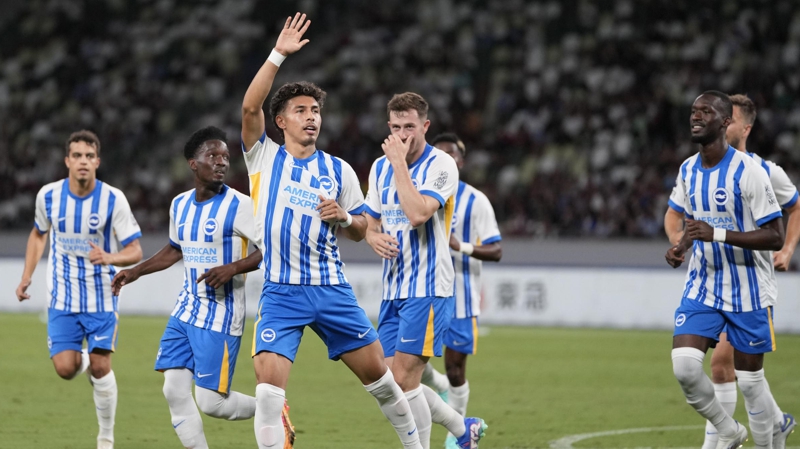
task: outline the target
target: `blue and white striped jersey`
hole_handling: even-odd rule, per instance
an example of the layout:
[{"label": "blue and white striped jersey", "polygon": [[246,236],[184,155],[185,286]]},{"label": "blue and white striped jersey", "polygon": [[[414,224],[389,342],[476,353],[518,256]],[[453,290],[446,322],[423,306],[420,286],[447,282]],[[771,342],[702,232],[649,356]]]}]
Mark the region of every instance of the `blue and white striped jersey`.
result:
[{"label": "blue and white striped jersey", "polygon": [[[493,243],[501,241],[501,236],[492,206],[486,195],[474,187],[462,181],[458,186],[452,223],[452,234],[461,242],[470,243],[476,246]],[[455,318],[467,318],[479,315],[482,287],[481,275],[482,261],[459,252],[451,250],[455,273]]]},{"label": "blue and white striped jersey", "polygon": [[771,161],[765,160],[755,153],[749,152],[747,154],[765,169],[768,175],[776,197],[782,208],[787,209],[794,205],[798,199],[798,191],[796,187],[792,182],[786,173],[783,168]]},{"label": "blue and white striped jersey", "polygon": [[[702,168],[699,152],[682,163],[669,203],[670,207],[692,219],[705,221],[713,227],[742,232],[755,230],[765,223],[781,217],[780,205],[767,174],[757,160],[731,147],[719,164],[711,168]],[[744,249],[723,243],[694,241],[691,258],[689,262],[684,297],[702,302],[708,306],[727,311],[742,312],[757,310],[774,304],[777,296],[777,288],[771,255],[771,251],[757,251]]]},{"label": "blue and white striped jersey", "polygon": [[248,241],[258,244],[258,236],[255,231],[251,198],[225,185],[221,192],[209,200],[198,203],[195,198],[195,188],[173,198],[170,209],[170,244],[183,252],[184,283],[172,313],[174,317],[190,325],[235,336],[242,335],[245,312],[245,274],[235,275],[228,283],[216,289],[206,285],[205,281],[197,283],[197,278],[209,269],[241,260],[247,256]]},{"label": "blue and white striped jersey", "polygon": [[383,299],[388,300],[430,296],[449,297],[454,295],[454,270],[449,251],[449,238],[459,173],[453,157],[427,143],[423,155],[408,167],[413,182],[421,194],[434,197],[441,206],[427,222],[415,228],[411,224],[400,204],[392,166],[385,156],[379,158],[372,164],[366,201],[366,210],[373,218],[381,220],[383,231],[396,238],[399,244],[399,253],[396,258],[383,260]]},{"label": "blue and white striped jersey", "polygon": [[116,273],[114,266],[92,264],[88,256],[92,249],[90,242],[110,253],[118,251],[118,241],[123,247],[141,237],[141,230],[132,213],[126,198],[120,190],[98,180],[93,191],[85,197],[78,197],[69,191],[69,178],[45,185],[38,193],[36,200],[35,225],[40,233],[50,232],[50,253],[48,259],[47,283],[49,295],[49,308],[76,313],[117,312],[117,296],[112,296],[111,281]]},{"label": "blue and white striped jersey", "polygon": [[328,285],[347,284],[336,240],[336,234],[339,224],[321,220],[316,208],[321,198],[335,199],[343,209],[354,215],[363,213],[364,199],[357,176],[349,164],[320,150],[305,159],[296,159],[264,134],[249,150],[243,149],[249,176],[251,194],[254,205],[257,235],[263,236],[261,247],[264,257],[265,280],[276,283],[300,285]]}]

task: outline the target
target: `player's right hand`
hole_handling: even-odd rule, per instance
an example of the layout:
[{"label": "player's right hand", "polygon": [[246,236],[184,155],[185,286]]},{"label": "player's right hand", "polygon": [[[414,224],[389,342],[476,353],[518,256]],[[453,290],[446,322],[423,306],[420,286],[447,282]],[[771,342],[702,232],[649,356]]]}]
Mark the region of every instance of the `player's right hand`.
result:
[{"label": "player's right hand", "polygon": [[684,252],[680,249],[679,244],[670,248],[667,252],[665,257],[668,264],[674,268],[678,268],[684,261]]},{"label": "player's right hand", "polygon": [[386,259],[391,259],[395,257],[399,254],[399,244],[397,240],[389,234],[367,230],[366,237],[367,242],[378,255]]},{"label": "player's right hand", "polygon": [[309,42],[309,39],[301,40],[303,35],[309,27],[311,21],[306,19],[306,14],[302,14],[298,12],[294,17],[288,17],[284,26],[275,44],[275,50],[285,56],[290,55],[298,51]]},{"label": "player's right hand", "polygon": [[31,279],[23,279],[18,286],[16,290],[16,296],[20,302],[25,300],[30,299],[30,295],[26,293],[27,288],[31,285]]},{"label": "player's right hand", "polygon": [[127,284],[135,281],[140,277],[135,269],[126,269],[128,270],[123,270],[117,273],[112,280],[111,286],[112,292],[114,296],[119,296],[122,287]]}]

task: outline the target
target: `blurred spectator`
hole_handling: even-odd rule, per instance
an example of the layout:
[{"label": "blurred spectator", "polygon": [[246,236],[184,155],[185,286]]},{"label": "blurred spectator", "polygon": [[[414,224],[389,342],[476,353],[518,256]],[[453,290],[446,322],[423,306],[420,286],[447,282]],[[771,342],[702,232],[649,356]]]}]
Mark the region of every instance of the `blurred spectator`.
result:
[{"label": "blurred spectator", "polygon": [[[157,0],[124,1],[33,0],[6,5],[0,30],[0,227],[30,227],[36,191],[44,184],[65,175],[63,141],[73,129],[89,128],[98,132],[103,143],[100,177],[125,190],[140,224],[147,230],[165,231],[171,197],[190,186],[182,156],[183,141],[197,128],[214,123],[229,132],[231,150],[239,151],[240,103],[249,81],[265,59],[284,20],[296,8],[312,16],[311,43],[282,67],[276,84],[299,79],[312,80],[328,91],[319,146],[353,164],[363,183],[387,133],[385,105],[392,94],[412,89],[431,102],[431,136],[444,130],[460,133],[472,155],[461,177],[483,190],[492,200],[504,234],[543,237],[659,237],[666,201],[680,162],[695,150],[688,142],[688,107],[699,93],[710,88],[750,95],[760,110],[748,147],[784,166],[792,180],[800,180],[800,96],[800,13],[790,0],[685,2],[681,1],[567,0],[485,2],[476,0],[322,0],[282,1],[230,0],[213,1]],[[247,179],[241,158],[235,157],[228,183],[247,193]]]}]

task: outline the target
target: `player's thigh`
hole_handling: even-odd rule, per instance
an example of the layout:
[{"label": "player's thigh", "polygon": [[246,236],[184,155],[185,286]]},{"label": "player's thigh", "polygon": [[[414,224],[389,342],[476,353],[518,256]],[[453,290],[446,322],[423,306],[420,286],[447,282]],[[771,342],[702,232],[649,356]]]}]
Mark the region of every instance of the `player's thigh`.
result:
[{"label": "player's thigh", "polygon": [[726,321],[722,311],[705,305],[697,301],[684,298],[675,312],[674,321],[673,348],[692,347],[699,349],[705,352],[714,342],[718,341],[720,334],[725,327]]},{"label": "player's thigh", "polygon": [[96,351],[107,352],[114,352],[116,348],[119,318],[118,313],[114,312],[98,312],[94,313],[83,313],[77,314],[85,332],[88,346],[88,350],[91,354]]},{"label": "player's thigh", "polygon": [[194,356],[187,331],[191,325],[183,322],[172,316],[170,316],[166,327],[159,344],[154,369],[157,371],[163,372],[169,369],[175,369],[186,368],[193,372],[195,371]]},{"label": "player's thigh", "polygon": [[194,376],[195,384],[199,387],[225,394],[229,394],[241,341],[241,336],[233,336],[223,333],[205,329],[201,329],[191,325],[187,332],[194,357]]},{"label": "player's thigh", "polygon": [[452,315],[452,299],[447,297],[417,297],[400,300],[401,304],[398,308],[399,312],[399,322],[398,337],[395,344],[395,351],[426,357],[442,356],[443,337],[449,326]]},{"label": "player's thigh", "polygon": [[293,362],[284,356],[279,354],[267,351],[261,351],[254,356],[253,359],[256,380],[258,384],[265,383],[270,384],[285,390],[287,385],[289,376]]},{"label": "player's thigh", "polygon": [[359,379],[363,385],[368,385],[377,381],[385,374],[388,368],[383,355],[383,350],[379,341],[376,340],[371,343],[340,355],[341,359],[348,367]]},{"label": "player's thigh", "polygon": [[478,317],[468,317],[464,318],[455,318],[451,319],[450,324],[444,335],[444,345],[450,350],[467,355],[473,355],[477,352],[478,338]]},{"label": "player's thigh", "polygon": [[[61,352],[68,351],[71,353],[75,351],[80,352],[85,333],[80,321],[78,314],[54,309],[48,309],[47,343],[51,359]],[[74,357],[74,353],[57,358],[59,362],[63,359],[69,361]]]},{"label": "player's thigh", "polygon": [[313,322],[310,326],[324,342],[328,349],[328,357],[333,360],[338,360],[342,354],[367,346],[378,340],[378,335],[363,309],[359,306],[351,287],[347,285],[337,285],[333,286],[318,286],[308,287],[316,311]]},{"label": "player's thigh", "polygon": [[[314,315],[313,307],[304,286],[280,284],[266,282],[264,286],[257,310],[251,354],[254,358],[257,379],[271,378],[270,367],[276,363],[269,354],[275,354],[287,360],[290,367],[296,355],[305,326],[312,324]],[[261,358],[260,353],[270,353]],[[278,386],[272,382],[266,382]],[[288,377],[288,368],[286,372]]]}]

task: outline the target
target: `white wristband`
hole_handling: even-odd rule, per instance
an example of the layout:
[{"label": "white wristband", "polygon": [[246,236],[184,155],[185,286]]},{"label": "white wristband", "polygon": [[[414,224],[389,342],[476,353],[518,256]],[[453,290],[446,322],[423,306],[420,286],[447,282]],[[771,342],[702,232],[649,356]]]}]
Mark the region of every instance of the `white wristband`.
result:
[{"label": "white wristband", "polygon": [[460,245],[459,250],[460,252],[469,256],[473,253],[474,249],[474,245],[469,243],[461,242]]},{"label": "white wristband", "polygon": [[345,228],[349,227],[352,223],[353,219],[352,215],[349,213],[347,213],[347,217],[346,221],[342,222],[339,222],[340,227]]},{"label": "white wristband", "polygon": [[726,239],[726,233],[727,233],[726,229],[720,228],[714,228],[713,237],[713,241],[716,242],[720,242],[724,243]]},{"label": "white wristband", "polygon": [[268,58],[268,60],[278,67],[280,67],[282,63],[286,58],[287,57],[283,55],[277,51],[278,50],[273,49],[270,54]]}]

